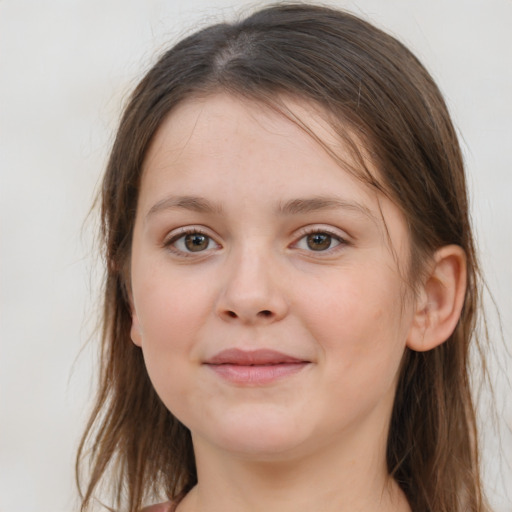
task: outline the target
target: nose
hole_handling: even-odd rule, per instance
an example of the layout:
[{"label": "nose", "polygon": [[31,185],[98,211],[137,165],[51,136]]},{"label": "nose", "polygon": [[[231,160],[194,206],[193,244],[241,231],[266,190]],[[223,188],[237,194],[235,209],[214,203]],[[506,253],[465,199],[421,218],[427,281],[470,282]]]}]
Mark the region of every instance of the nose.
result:
[{"label": "nose", "polygon": [[289,308],[282,276],[266,254],[258,254],[254,251],[247,251],[236,258],[226,261],[226,268],[224,284],[217,301],[217,314],[226,321],[248,324],[266,324],[280,320],[286,316]]}]

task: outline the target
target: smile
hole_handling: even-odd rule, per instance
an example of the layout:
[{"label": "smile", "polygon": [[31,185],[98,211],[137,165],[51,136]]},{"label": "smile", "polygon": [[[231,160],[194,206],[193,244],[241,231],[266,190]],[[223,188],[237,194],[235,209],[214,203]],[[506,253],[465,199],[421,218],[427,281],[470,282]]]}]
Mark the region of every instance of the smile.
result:
[{"label": "smile", "polygon": [[308,361],[299,359],[276,351],[264,349],[252,351],[246,351],[238,349],[228,349],[217,354],[204,363],[207,366],[222,378],[235,384],[253,386],[268,384],[295,374],[311,363]]}]

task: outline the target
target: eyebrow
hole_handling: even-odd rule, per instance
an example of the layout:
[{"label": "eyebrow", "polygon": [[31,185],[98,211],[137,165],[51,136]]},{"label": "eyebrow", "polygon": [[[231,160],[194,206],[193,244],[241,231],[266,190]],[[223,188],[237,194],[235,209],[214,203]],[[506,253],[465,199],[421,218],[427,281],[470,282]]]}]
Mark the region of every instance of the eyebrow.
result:
[{"label": "eyebrow", "polygon": [[179,209],[184,209],[201,213],[217,214],[222,213],[222,205],[214,203],[204,198],[193,196],[172,196],[163,199],[154,204],[147,213],[146,218],[148,218],[157,213],[165,210],[178,208]]},{"label": "eyebrow", "polygon": [[[297,198],[278,205],[277,214],[282,215],[295,215],[328,210],[342,209],[352,211],[361,214],[375,222],[376,218],[370,209],[360,203],[344,200],[338,197],[322,196],[318,196],[310,198]],[[172,196],[163,199],[154,204],[147,213],[146,219],[159,212],[171,209],[184,209],[200,213],[213,214],[221,214],[223,210],[222,205],[197,196]]]},{"label": "eyebrow", "polygon": [[303,214],[318,211],[341,209],[349,210],[362,214],[374,221],[377,219],[370,209],[360,203],[344,200],[337,197],[318,196],[318,197],[300,199],[293,199],[279,206],[279,213],[286,215]]}]

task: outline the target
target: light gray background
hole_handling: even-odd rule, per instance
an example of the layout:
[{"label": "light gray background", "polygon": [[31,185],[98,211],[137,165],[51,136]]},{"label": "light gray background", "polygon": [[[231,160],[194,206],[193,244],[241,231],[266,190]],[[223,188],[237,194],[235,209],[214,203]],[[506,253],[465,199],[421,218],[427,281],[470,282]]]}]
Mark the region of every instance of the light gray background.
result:
[{"label": "light gray background", "polygon": [[[91,401],[91,375],[95,367],[95,357],[90,347],[80,351],[92,334],[99,306],[96,295],[100,273],[92,241],[96,217],[84,224],[114,131],[123,100],[142,73],[166,45],[199,25],[231,15],[243,4],[228,0],[0,0],[0,147],[1,240],[0,455],[0,512],[63,512],[77,509],[73,478],[74,453]],[[487,280],[501,311],[505,342],[510,349],[512,313],[512,0],[342,0],[329,3],[361,13],[399,37],[419,55],[441,86],[462,136],[472,196],[472,209]],[[491,358],[492,374],[496,377],[497,411],[501,431],[501,447],[484,406],[485,470],[488,489],[497,512],[512,512],[512,452],[510,388],[506,384],[506,371],[510,372],[510,357],[497,336],[496,315],[491,308],[490,321],[495,354]],[[262,5],[266,2],[254,2],[244,7]]]}]

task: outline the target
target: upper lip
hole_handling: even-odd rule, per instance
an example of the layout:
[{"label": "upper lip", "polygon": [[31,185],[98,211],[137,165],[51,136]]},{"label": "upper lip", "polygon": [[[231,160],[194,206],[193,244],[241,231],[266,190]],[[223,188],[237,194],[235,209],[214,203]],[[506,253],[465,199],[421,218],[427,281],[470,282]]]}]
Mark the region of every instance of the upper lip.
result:
[{"label": "upper lip", "polygon": [[298,358],[270,349],[244,350],[233,348],[231,349],[223,350],[207,360],[205,364],[215,365],[228,364],[244,366],[282,364],[289,363],[287,364],[309,362],[302,359]]}]

